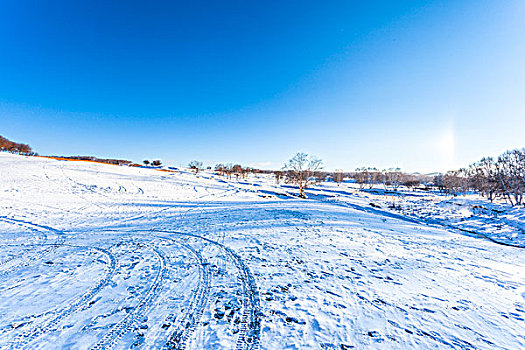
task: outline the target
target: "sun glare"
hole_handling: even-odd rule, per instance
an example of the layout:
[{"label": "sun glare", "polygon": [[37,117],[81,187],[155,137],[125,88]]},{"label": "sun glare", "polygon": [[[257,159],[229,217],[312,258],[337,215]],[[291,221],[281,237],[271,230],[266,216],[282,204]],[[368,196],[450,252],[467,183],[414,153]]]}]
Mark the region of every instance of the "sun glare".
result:
[{"label": "sun glare", "polygon": [[447,169],[451,169],[454,167],[455,159],[455,135],[454,128],[451,124],[441,132],[437,139],[436,145],[437,153],[442,160],[443,164]]}]

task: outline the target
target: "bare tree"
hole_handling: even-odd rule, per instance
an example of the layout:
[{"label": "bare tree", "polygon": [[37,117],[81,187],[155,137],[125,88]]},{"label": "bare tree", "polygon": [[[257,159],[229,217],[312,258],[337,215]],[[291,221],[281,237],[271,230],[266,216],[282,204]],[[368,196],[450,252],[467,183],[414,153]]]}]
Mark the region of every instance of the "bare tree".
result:
[{"label": "bare tree", "polygon": [[390,168],[384,172],[385,179],[385,183],[386,185],[391,187],[393,191],[397,191],[403,182],[404,176],[404,174],[402,173],[400,168]]},{"label": "bare tree", "polygon": [[517,150],[508,151],[499,156],[496,165],[498,172],[498,176],[503,194],[508,201],[513,206],[523,204],[523,199],[525,192],[525,149]]},{"label": "bare tree", "polygon": [[226,168],[224,164],[220,163],[219,163],[215,165],[215,171],[220,175],[224,176],[225,174]]},{"label": "bare tree", "polygon": [[241,177],[244,178],[245,176],[245,170],[240,164],[237,164],[233,165],[232,169],[231,169],[237,180]]},{"label": "bare tree", "polygon": [[219,163],[215,165],[215,170],[219,175],[227,177],[230,180],[233,172],[233,165],[229,163],[227,164]]},{"label": "bare tree", "polygon": [[283,180],[285,173],[282,171],[275,171],[272,173],[274,173],[276,184],[279,184],[282,178]]},{"label": "bare tree", "polygon": [[363,189],[367,183],[368,177],[368,170],[367,172],[366,168],[357,168],[355,173],[353,175],[354,178],[359,185],[360,188]]},{"label": "bare tree", "polygon": [[419,177],[414,175],[407,174],[403,174],[403,185],[413,190],[421,184],[421,181]]},{"label": "bare tree", "polygon": [[498,168],[493,158],[491,157],[487,157],[482,159],[478,162],[470,165],[468,170],[470,179],[470,185],[484,196],[486,196],[492,203],[501,188],[498,176]]},{"label": "bare tree", "polygon": [[382,175],[377,168],[365,167],[357,168],[354,177],[357,182],[361,188],[368,186],[371,190],[375,184],[381,182]]},{"label": "bare tree", "polygon": [[336,182],[338,186],[343,182],[344,178],[344,174],[342,170],[338,169],[336,169],[333,175],[333,178],[335,182]]},{"label": "bare tree", "polygon": [[188,165],[188,167],[194,171],[196,175],[200,170],[204,169],[203,168],[203,164],[201,161],[193,160]]},{"label": "bare tree", "polygon": [[468,171],[465,169],[458,169],[460,170],[449,171],[445,174],[440,177],[439,182],[435,184],[440,187],[445,193],[451,194],[455,197],[461,194],[465,194],[469,188],[469,182]]},{"label": "bare tree", "polygon": [[286,173],[286,178],[287,182],[296,184],[299,188],[300,193],[300,197],[305,198],[304,190],[319,178],[318,172],[323,168],[322,160],[304,153],[298,153],[286,163],[283,168]]},{"label": "bare tree", "polygon": [[441,189],[453,194],[457,195],[459,191],[475,190],[492,201],[499,196],[503,197],[511,206],[521,205],[525,205],[525,148],[506,151],[495,160],[490,157],[486,157],[477,162],[470,165],[468,169],[460,169],[456,171],[451,171],[446,174],[435,177],[434,184]]}]

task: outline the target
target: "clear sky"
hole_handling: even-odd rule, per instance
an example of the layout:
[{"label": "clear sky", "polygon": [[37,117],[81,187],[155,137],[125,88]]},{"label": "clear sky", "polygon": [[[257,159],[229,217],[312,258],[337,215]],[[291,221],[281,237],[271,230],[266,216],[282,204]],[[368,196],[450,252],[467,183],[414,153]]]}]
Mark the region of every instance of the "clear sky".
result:
[{"label": "clear sky", "polygon": [[0,134],[15,141],[29,143],[40,154],[116,157],[133,160],[162,159],[167,165],[185,165],[194,158],[212,166],[218,162],[233,162],[266,168],[278,168],[298,150],[322,157],[327,169],[352,170],[359,166],[398,167],[408,171],[442,171],[466,165],[486,155],[496,155],[508,149],[525,147],[525,1],[420,1],[136,1],[52,1],[0,0]]}]

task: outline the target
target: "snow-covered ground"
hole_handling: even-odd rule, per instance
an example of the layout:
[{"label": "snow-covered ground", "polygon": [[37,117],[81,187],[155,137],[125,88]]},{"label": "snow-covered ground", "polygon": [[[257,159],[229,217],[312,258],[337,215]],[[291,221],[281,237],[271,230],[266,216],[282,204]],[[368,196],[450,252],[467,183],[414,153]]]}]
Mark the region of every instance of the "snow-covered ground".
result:
[{"label": "snow-covered ground", "polygon": [[360,190],[351,184],[325,183],[308,190],[309,199],[294,198],[295,188],[276,185],[272,178],[261,176],[239,181],[225,179],[211,174],[171,173],[150,169],[122,167],[84,162],[71,162],[0,154],[0,348],[93,349],[161,348],[214,349],[410,349],[525,349],[525,269],[523,208],[513,209],[472,197],[449,198],[438,194],[406,191],[396,194]]}]

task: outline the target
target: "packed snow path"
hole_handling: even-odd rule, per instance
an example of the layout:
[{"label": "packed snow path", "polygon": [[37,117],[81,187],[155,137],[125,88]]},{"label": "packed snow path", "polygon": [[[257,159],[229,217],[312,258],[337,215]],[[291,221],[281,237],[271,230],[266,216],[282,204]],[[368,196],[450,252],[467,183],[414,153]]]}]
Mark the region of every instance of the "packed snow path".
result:
[{"label": "packed snow path", "polygon": [[273,184],[273,178],[253,177],[247,181],[231,181],[209,174],[173,173],[81,162],[68,162],[0,154],[0,349],[54,348],[105,349],[151,348],[178,349],[222,348],[227,349],[330,349],[371,348],[514,349],[525,348],[525,250],[466,235],[459,231],[369,209],[370,198],[345,188],[323,187],[310,191],[310,199],[304,200],[282,195],[294,189]]}]

